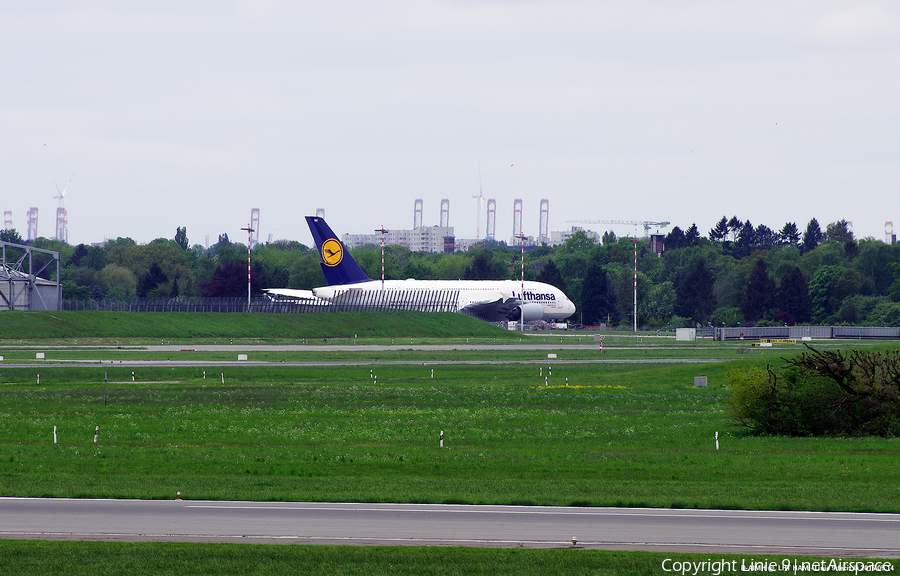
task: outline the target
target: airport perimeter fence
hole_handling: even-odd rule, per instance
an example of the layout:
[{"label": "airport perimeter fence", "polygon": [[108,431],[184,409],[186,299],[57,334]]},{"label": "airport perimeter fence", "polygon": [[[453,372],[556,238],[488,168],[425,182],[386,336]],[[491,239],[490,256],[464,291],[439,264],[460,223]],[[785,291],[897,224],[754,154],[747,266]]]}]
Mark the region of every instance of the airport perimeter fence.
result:
[{"label": "airport perimeter fence", "polygon": [[[753,327],[715,328],[714,339],[720,341],[745,339],[749,340],[772,339],[791,339],[800,341],[805,338],[812,339],[900,339],[900,327],[844,326],[776,326],[774,327]],[[708,328],[704,330],[712,331],[714,329]],[[698,330],[698,338],[701,332]]]},{"label": "airport perimeter fence", "polygon": [[127,300],[63,300],[63,310],[95,310],[141,312],[245,312],[268,313],[308,313],[398,310],[424,312],[457,312],[458,291],[444,292],[425,290],[417,290],[400,292],[375,290],[348,290],[338,294],[331,300],[302,300],[267,296],[250,298],[249,307],[247,298],[235,297],[205,298],[201,297],[149,298],[135,298]]}]

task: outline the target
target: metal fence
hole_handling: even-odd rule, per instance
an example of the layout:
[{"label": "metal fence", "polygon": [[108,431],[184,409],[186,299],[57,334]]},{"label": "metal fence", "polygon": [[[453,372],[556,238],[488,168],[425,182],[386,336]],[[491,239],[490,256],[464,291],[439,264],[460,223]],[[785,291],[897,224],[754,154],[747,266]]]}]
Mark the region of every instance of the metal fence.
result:
[{"label": "metal fence", "polygon": [[139,312],[246,312],[269,313],[303,313],[398,310],[426,312],[457,312],[459,291],[412,290],[408,291],[348,290],[337,295],[331,300],[296,300],[283,298],[257,297],[251,299],[249,306],[246,298],[237,297],[219,298],[187,297],[165,298],[135,298],[127,300],[63,300],[63,310],[97,310]]},{"label": "metal fence", "polygon": [[900,339],[900,327],[872,327],[850,326],[783,326],[781,327],[755,327],[715,328],[714,339],[721,341],[745,338],[749,340],[764,339],[793,339],[800,340],[805,337],[815,339]]}]

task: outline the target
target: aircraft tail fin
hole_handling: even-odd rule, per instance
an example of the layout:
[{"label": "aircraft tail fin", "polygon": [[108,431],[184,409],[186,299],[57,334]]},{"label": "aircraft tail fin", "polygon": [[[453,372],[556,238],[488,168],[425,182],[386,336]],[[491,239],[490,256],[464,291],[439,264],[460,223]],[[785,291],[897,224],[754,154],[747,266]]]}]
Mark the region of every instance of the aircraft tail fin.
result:
[{"label": "aircraft tail fin", "polygon": [[354,284],[371,280],[352,257],[350,253],[322,218],[307,216],[306,220],[318,249],[321,260],[320,264],[328,285],[337,285]]}]

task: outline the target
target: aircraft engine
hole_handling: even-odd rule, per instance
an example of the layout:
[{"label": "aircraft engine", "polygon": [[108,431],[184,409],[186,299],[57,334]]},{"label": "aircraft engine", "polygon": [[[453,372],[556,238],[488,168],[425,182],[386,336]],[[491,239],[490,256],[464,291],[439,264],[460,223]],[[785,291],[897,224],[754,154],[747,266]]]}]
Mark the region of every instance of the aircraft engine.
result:
[{"label": "aircraft engine", "polygon": [[509,314],[507,318],[510,320],[520,321],[524,323],[538,321],[542,319],[543,315],[543,308],[540,304],[534,303],[527,303],[518,307]]},{"label": "aircraft engine", "polygon": [[332,287],[328,286],[329,287],[324,287],[314,288],[312,292],[317,297],[326,300],[330,300],[334,298],[336,294],[336,290]]}]

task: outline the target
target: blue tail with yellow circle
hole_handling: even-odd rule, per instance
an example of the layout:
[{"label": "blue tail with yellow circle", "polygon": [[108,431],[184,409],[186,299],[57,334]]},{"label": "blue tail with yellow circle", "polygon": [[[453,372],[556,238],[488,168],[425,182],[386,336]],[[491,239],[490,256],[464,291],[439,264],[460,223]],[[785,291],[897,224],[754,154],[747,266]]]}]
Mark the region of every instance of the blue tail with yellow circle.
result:
[{"label": "blue tail with yellow circle", "polygon": [[321,260],[320,264],[328,285],[342,285],[366,282],[371,280],[352,257],[350,253],[323,219],[319,217],[307,216],[306,220],[318,250]]}]

